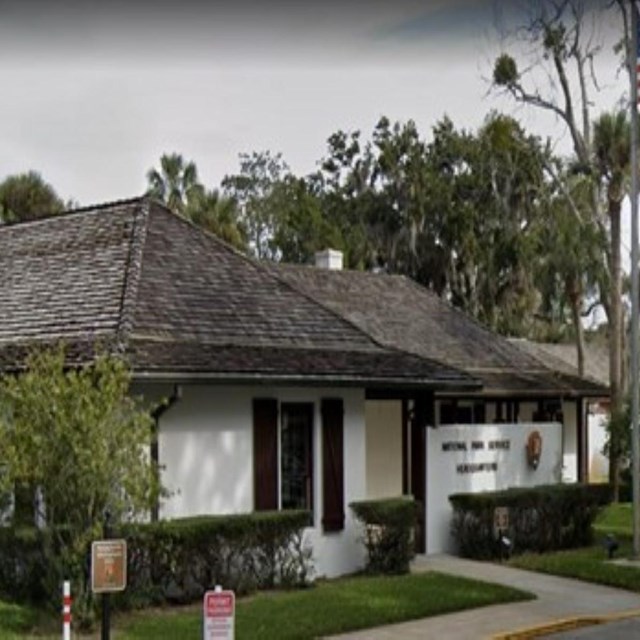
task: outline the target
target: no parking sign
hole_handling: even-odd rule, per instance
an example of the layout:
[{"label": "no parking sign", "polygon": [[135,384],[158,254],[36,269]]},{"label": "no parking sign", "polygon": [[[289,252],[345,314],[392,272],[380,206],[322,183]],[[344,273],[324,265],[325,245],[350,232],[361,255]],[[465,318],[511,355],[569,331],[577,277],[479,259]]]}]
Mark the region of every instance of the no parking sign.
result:
[{"label": "no parking sign", "polygon": [[207,591],[204,596],[203,610],[204,616],[204,640],[234,640],[235,604],[235,595],[233,591],[227,590],[222,590],[219,586],[213,591]]}]

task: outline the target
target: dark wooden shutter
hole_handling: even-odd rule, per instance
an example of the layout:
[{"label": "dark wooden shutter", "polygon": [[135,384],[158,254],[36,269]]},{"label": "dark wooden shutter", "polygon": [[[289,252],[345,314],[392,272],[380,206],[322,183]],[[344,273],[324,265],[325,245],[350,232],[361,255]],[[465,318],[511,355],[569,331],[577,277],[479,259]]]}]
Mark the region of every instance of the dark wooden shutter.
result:
[{"label": "dark wooden shutter", "polygon": [[276,510],[278,506],[278,453],[277,449],[278,437],[278,404],[276,399],[266,398],[255,398],[253,402],[254,496],[255,510]]},{"label": "dark wooden shutter", "polygon": [[323,511],[322,524],[325,532],[339,531],[344,528],[345,513],[344,508],[344,415],[343,400],[339,398],[322,399],[322,464],[323,476],[322,480],[323,494]]}]

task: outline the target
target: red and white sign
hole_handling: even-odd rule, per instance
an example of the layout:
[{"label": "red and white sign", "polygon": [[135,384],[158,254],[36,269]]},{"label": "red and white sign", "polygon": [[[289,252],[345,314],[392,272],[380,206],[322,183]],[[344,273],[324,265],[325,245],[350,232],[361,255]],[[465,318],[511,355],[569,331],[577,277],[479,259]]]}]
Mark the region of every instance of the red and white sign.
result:
[{"label": "red and white sign", "polygon": [[217,587],[215,591],[209,591],[205,593],[203,610],[204,616],[204,640],[234,640],[235,628],[235,595],[233,591],[227,590],[223,590]]}]

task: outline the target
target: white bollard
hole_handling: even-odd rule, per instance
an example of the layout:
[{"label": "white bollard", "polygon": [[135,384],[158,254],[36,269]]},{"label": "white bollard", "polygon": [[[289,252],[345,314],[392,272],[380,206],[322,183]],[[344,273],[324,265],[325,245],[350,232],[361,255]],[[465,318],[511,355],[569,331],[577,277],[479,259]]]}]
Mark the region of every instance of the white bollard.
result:
[{"label": "white bollard", "polygon": [[71,599],[70,581],[63,581],[63,640],[71,640],[71,622],[72,618],[71,611],[72,597]]}]

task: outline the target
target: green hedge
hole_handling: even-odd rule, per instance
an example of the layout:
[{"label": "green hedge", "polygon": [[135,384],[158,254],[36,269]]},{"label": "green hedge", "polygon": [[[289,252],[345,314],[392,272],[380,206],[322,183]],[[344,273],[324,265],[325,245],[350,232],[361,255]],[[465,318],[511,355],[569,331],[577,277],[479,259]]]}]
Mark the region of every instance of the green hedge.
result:
[{"label": "green hedge", "polygon": [[418,513],[417,504],[410,496],[399,498],[352,502],[350,506],[356,517],[364,524],[364,534],[363,539],[367,552],[367,571],[371,573],[395,574],[408,573],[409,565],[415,554],[413,533]]},{"label": "green hedge", "polygon": [[128,542],[128,561],[129,589],[125,595],[129,603],[134,605],[167,602],[189,602],[200,598],[207,589],[219,584],[240,594],[276,586],[298,586],[307,584],[311,576],[311,549],[303,545],[302,532],[309,522],[309,513],[305,511],[281,511],[229,516],[211,516],[190,518],[128,527],[122,531]]},{"label": "green hedge", "polygon": [[504,532],[512,543],[511,552],[520,553],[527,551],[541,552],[559,549],[574,548],[590,544],[593,539],[592,524],[600,508],[610,501],[611,491],[609,485],[562,484],[558,485],[545,485],[529,488],[515,488],[502,491],[451,495],[449,499],[453,507],[452,532],[457,542],[460,555],[480,559],[489,559],[499,557],[502,551],[494,529],[494,515],[496,507],[507,507],[509,514],[508,530]]},{"label": "green hedge", "polygon": [[0,527],[0,597],[21,602],[30,601],[39,602],[45,599],[45,578],[46,568],[45,549],[47,545],[45,532],[29,527],[19,526],[17,527]]},{"label": "green hedge", "polygon": [[[190,602],[201,598],[204,592],[218,584],[242,594],[252,590],[281,586],[306,585],[311,577],[311,549],[303,544],[303,530],[309,524],[309,513],[305,511],[283,511],[227,516],[207,516],[144,524],[129,524],[115,529],[113,537],[127,539],[128,561],[126,590],[114,597],[114,605],[123,609],[167,602]],[[0,527],[0,597],[18,601],[49,602],[53,609],[59,609],[63,570],[56,558],[51,559],[51,537],[47,529]],[[76,560],[88,580],[90,568],[90,549]]]}]

